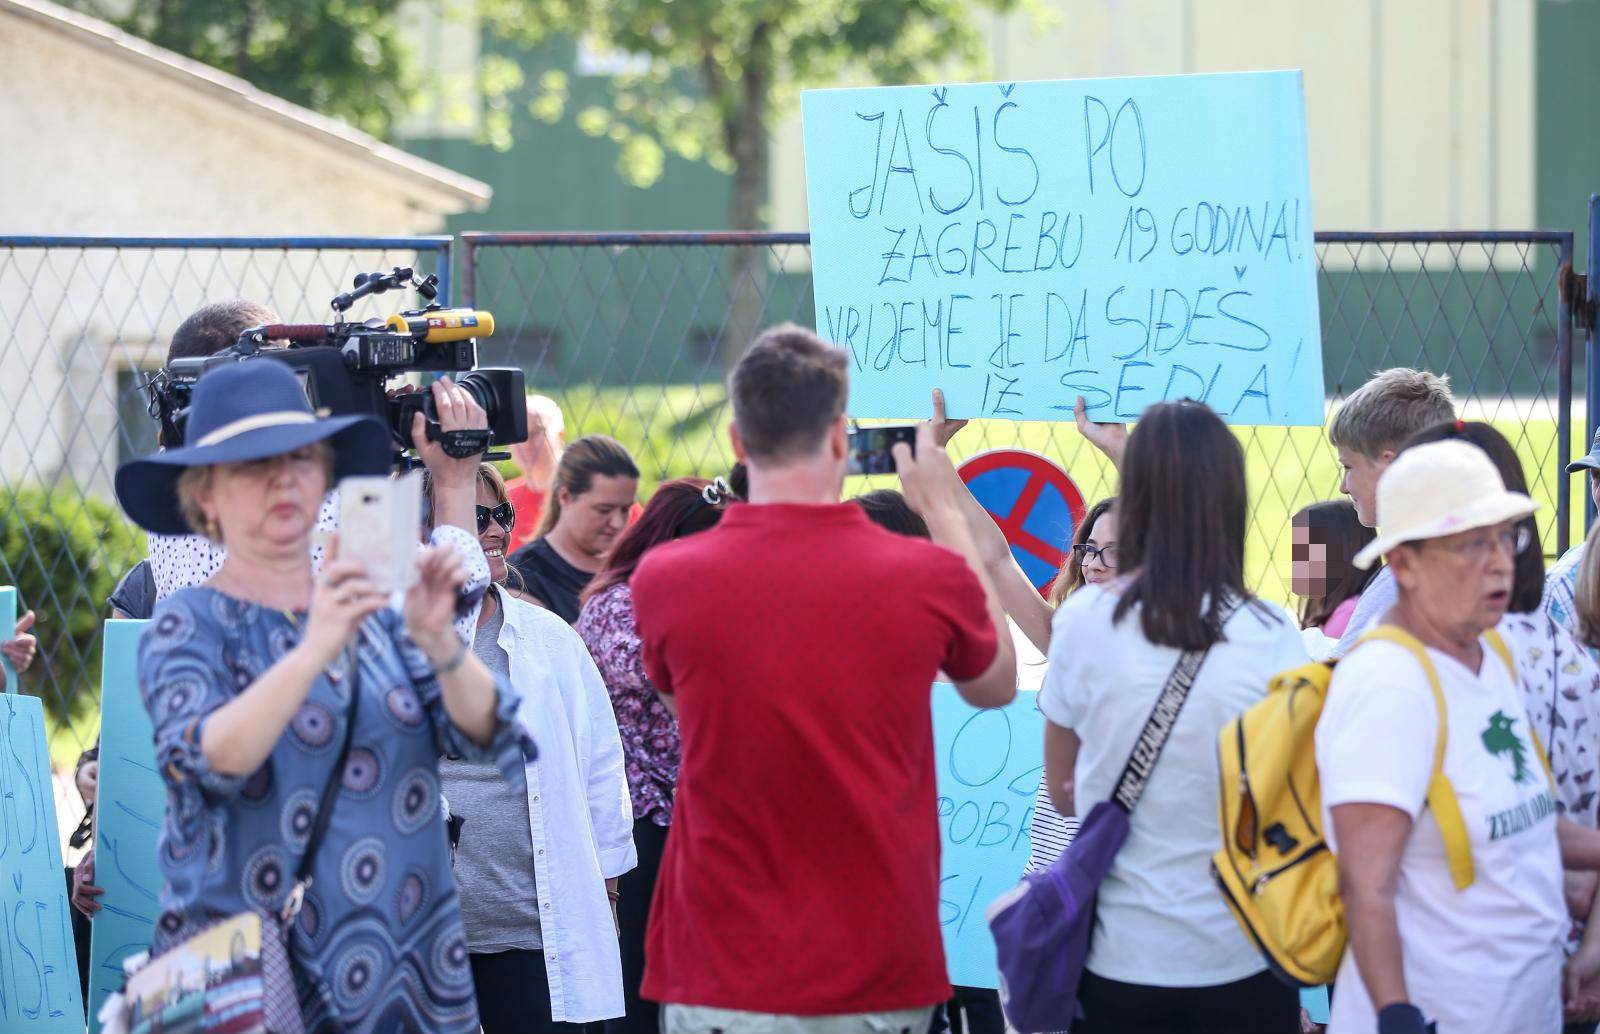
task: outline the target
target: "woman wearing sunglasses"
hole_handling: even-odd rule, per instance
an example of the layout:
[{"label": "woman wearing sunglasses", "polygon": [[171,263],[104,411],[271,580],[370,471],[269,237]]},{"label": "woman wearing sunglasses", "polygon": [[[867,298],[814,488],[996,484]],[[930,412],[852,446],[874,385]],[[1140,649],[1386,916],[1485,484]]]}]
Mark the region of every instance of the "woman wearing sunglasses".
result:
[{"label": "woman wearing sunglasses", "polygon": [[524,766],[522,778],[508,783],[494,767],[449,757],[441,762],[442,787],[453,817],[461,820],[455,864],[470,960],[484,1033],[577,1030],[585,1023],[620,1016],[623,1011],[621,963],[614,914],[617,878],[636,866],[633,821],[620,738],[605,684],[581,638],[558,615],[517,597],[505,584],[519,580],[506,563],[506,551],[516,516],[500,473],[487,462],[478,468],[476,527],[493,584],[484,601],[472,649],[490,671],[499,673],[523,694],[518,717],[540,744],[539,759]]}]

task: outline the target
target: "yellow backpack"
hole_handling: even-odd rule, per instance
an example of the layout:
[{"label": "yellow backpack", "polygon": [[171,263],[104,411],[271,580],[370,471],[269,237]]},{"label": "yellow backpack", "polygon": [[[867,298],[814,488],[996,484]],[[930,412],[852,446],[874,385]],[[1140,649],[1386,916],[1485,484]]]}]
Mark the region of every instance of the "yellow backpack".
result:
[{"label": "yellow backpack", "polygon": [[[1222,847],[1213,857],[1212,872],[1235,917],[1281,979],[1306,987],[1332,982],[1345,950],[1347,937],[1336,862],[1325,837],[1314,736],[1334,667],[1332,662],[1303,665],[1274,677],[1266,697],[1223,728],[1219,738],[1221,789],[1219,812]],[[1359,643],[1380,639],[1402,646],[1415,657],[1427,675],[1440,719],[1427,802],[1440,828],[1452,877],[1458,890],[1473,883],[1474,873],[1468,837],[1456,795],[1442,771],[1446,741],[1446,704],[1438,675],[1423,645],[1407,631],[1385,625],[1363,636]],[[1518,672],[1507,645],[1492,629],[1485,637],[1515,679]]]}]

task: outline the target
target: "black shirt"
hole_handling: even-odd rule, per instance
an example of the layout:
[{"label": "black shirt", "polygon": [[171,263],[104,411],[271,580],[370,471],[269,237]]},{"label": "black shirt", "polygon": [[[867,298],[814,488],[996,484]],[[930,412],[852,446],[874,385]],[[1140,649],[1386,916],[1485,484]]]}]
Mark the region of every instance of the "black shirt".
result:
[{"label": "black shirt", "polygon": [[593,573],[580,570],[563,559],[544,536],[534,540],[513,553],[507,563],[521,575],[527,594],[541,602],[569,624],[575,623],[580,613],[579,595],[593,578]]},{"label": "black shirt", "polygon": [[107,601],[108,606],[134,619],[147,619],[151,617],[156,600],[156,588],[150,564],[146,559],[137,564],[124,575]]}]

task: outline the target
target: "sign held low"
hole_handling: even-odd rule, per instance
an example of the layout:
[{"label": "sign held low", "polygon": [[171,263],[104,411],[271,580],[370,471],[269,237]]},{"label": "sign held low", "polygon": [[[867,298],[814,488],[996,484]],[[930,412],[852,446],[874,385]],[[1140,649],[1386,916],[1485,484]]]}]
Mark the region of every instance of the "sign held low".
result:
[{"label": "sign held low", "polygon": [[952,417],[1064,420],[1081,394],[1095,421],[1132,420],[1154,402],[1186,397],[1204,400],[1232,423],[1321,425],[1324,402],[1302,78],[1293,71],[1207,75],[807,91],[802,97],[817,329],[851,356],[853,416],[901,419],[927,415],[931,388],[943,387]]}]

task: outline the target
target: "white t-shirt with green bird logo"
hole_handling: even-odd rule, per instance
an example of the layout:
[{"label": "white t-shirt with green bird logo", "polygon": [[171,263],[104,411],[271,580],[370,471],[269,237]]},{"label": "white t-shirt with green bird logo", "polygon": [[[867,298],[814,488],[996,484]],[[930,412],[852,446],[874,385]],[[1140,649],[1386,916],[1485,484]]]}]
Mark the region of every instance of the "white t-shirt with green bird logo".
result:
[{"label": "white t-shirt with green bird logo", "polygon": [[[1436,705],[1423,669],[1412,654],[1399,645],[1375,640],[1359,646],[1337,665],[1315,737],[1328,838],[1337,853],[1330,810],[1339,804],[1374,803],[1398,808],[1412,817],[1414,825],[1402,855],[1395,904],[1409,998],[1441,1032],[1474,1031],[1558,1032],[1562,1027],[1561,976],[1568,919],[1564,902],[1555,803],[1515,679],[1485,640],[1479,673],[1453,658],[1429,649],[1447,701],[1448,731],[1444,770],[1457,795],[1470,840],[1476,880],[1464,890],[1455,889],[1438,825],[1426,804],[1438,724]],[[1337,979],[1329,1033],[1374,1031],[1374,1011],[1351,950],[1347,951]]]}]

